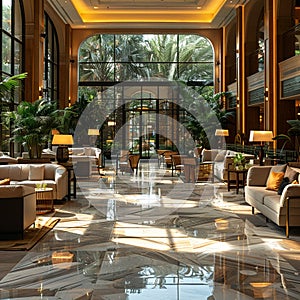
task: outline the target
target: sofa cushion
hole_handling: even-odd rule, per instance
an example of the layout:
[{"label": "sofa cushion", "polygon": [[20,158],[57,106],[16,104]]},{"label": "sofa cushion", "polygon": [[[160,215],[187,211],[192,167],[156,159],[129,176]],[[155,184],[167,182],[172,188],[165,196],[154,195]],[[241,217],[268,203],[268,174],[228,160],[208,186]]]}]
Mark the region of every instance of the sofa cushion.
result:
[{"label": "sofa cushion", "polygon": [[219,152],[219,150],[217,149],[213,149],[209,150],[207,149],[203,149],[202,154],[202,160],[203,162],[208,161],[213,161]]},{"label": "sofa cushion", "polygon": [[[288,164],[283,164],[285,165],[280,165],[272,166],[269,172],[269,174],[266,184],[267,188],[270,184],[269,183],[270,178],[271,179],[275,180],[274,179],[273,177],[276,175],[272,175],[272,171],[274,173],[283,173],[281,172],[285,173],[287,165]],[[284,176],[283,176],[280,181],[278,186],[276,190],[278,190],[278,188],[280,184],[280,183]]]},{"label": "sofa cushion", "polygon": [[29,172],[28,179],[31,180],[43,180],[44,178],[44,172],[45,166],[43,165],[30,165],[29,168]]},{"label": "sofa cushion", "polygon": [[267,190],[271,190],[278,191],[280,185],[284,177],[284,172],[273,172],[271,169],[267,183],[267,187],[266,188]]},{"label": "sofa cushion", "polygon": [[256,186],[266,187],[266,183],[269,176],[270,170],[271,167],[259,166],[253,166],[249,168],[247,175],[247,185]]},{"label": "sofa cushion", "polygon": [[299,173],[294,169],[289,166],[286,167],[284,178],[285,177],[287,177],[288,178],[290,183],[294,181],[294,180],[298,180]]},{"label": "sofa cushion", "polygon": [[[276,195],[274,191],[266,190],[265,187],[253,186],[247,186],[247,192],[248,196],[263,204],[264,202],[264,197],[267,196],[271,196]],[[278,197],[280,197],[279,195]]]},{"label": "sofa cushion", "polygon": [[25,172],[23,172],[23,170],[24,166],[19,164],[14,164],[5,166],[7,165],[0,166],[0,178],[9,178],[12,180],[18,180],[22,179],[23,180],[28,178],[28,174]]},{"label": "sofa cushion", "polygon": [[281,195],[286,185],[287,186],[289,183],[290,185],[289,179],[288,177],[284,177],[281,183],[280,182],[280,186],[279,186],[277,194],[280,195]]},{"label": "sofa cushion", "polygon": [[265,196],[263,201],[265,206],[266,206],[276,212],[279,212],[280,210],[280,196],[274,193],[271,195],[267,195]]}]

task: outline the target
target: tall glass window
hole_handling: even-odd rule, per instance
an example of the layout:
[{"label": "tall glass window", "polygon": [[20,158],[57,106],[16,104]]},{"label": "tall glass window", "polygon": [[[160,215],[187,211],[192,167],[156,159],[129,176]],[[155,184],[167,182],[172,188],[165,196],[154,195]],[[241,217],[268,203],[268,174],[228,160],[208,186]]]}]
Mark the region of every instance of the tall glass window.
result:
[{"label": "tall glass window", "polygon": [[44,67],[43,90],[43,96],[48,99],[52,101],[58,101],[58,81],[59,83],[58,74],[59,59],[58,38],[57,33],[54,25],[52,21],[46,13],[45,15],[45,30],[44,34],[45,38],[44,57]]},{"label": "tall glass window", "polygon": [[[23,55],[24,51],[24,15],[23,0],[0,0],[1,6],[1,24],[0,35],[2,46],[0,50],[1,67],[0,71],[1,77],[1,81],[8,77],[24,72],[24,59]],[[19,88],[10,93],[1,94],[0,105],[1,112],[14,110],[17,105],[22,99],[22,85]],[[1,151],[9,152],[12,149],[9,140],[10,135],[9,130],[2,122],[0,118],[0,147]]]},{"label": "tall glass window", "polygon": [[[151,80],[158,77],[173,81],[179,81],[194,88],[198,93],[213,90],[214,68],[214,53],[211,43],[207,38],[197,35],[159,34],[129,35],[98,34],[90,37],[83,42],[79,50],[79,97],[89,100],[96,99],[101,100],[101,92],[108,90],[105,97],[111,98],[111,106],[115,108],[114,113],[110,115],[101,129],[100,146],[104,151],[111,146],[115,134],[121,127],[128,132],[125,133],[130,141],[120,147],[139,153],[144,157],[150,157],[154,148],[167,149],[172,149],[176,146],[165,136],[172,136],[172,132],[178,131],[178,122],[183,123],[187,114],[182,107],[176,104],[178,95],[173,93],[165,94],[166,87],[162,86],[157,87],[155,82],[151,86]],[[115,84],[128,81],[147,81],[147,86],[141,86],[139,90],[133,89],[130,95]],[[137,123],[137,116],[144,119],[147,125]],[[158,115],[166,117],[164,121],[156,119]],[[159,134],[153,129],[159,127]],[[115,124],[111,127],[107,124]]]}]

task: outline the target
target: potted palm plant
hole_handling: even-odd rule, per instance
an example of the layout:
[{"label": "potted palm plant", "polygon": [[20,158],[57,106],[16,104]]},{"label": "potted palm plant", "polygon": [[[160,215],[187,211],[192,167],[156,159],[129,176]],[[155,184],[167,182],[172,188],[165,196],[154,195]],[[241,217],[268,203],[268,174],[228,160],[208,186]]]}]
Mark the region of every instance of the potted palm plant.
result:
[{"label": "potted palm plant", "polygon": [[4,113],[6,124],[13,124],[13,128],[12,133],[13,133],[12,140],[22,144],[27,148],[30,158],[40,158],[41,156],[43,147],[47,145],[50,137],[51,129],[58,127],[58,111],[56,107],[56,103],[50,101],[46,99],[40,99],[34,102],[28,102],[24,101],[20,103],[15,111]]}]

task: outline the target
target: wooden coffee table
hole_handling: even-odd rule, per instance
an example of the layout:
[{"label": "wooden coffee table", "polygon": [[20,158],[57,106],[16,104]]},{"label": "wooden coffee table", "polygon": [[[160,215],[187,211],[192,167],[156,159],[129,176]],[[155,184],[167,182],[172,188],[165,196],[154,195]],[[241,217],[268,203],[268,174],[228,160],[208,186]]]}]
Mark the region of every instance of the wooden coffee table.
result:
[{"label": "wooden coffee table", "polygon": [[45,187],[47,188],[35,188],[36,196],[36,214],[45,214],[54,211],[53,200],[53,188]]},{"label": "wooden coffee table", "polygon": [[[230,174],[235,174],[235,182],[236,194],[240,193],[239,192],[239,187],[244,188],[246,181],[248,169],[239,170],[235,169],[232,169],[228,168],[228,186],[228,190],[229,192],[232,186],[231,185],[231,184]],[[243,178],[240,178],[240,174],[241,176]]]}]

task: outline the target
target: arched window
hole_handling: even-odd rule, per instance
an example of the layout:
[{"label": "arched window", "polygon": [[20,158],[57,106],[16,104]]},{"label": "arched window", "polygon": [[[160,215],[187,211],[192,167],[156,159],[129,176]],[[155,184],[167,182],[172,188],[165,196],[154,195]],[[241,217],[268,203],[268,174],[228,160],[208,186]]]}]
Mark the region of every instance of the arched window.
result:
[{"label": "arched window", "polygon": [[45,30],[44,34],[45,36],[44,59],[44,67],[43,90],[43,97],[44,97],[52,101],[58,101],[58,85],[59,81],[58,77],[59,67],[59,59],[58,38],[57,33],[54,25],[52,21],[46,13],[45,16]]},{"label": "arched window", "polygon": [[[101,92],[108,90],[107,97],[111,100],[109,104],[115,112],[106,120],[116,125],[112,126],[105,125],[101,128],[100,147],[105,150],[110,147],[116,133],[122,125],[129,134],[130,150],[138,152],[144,157],[151,157],[152,147],[145,147],[145,143],[153,145],[157,148],[173,148],[174,146],[166,136],[171,136],[179,122],[183,123],[187,115],[186,111],[176,103],[176,93],[166,95],[163,86],[157,87],[153,78],[162,78],[171,81],[178,81],[192,87],[199,93],[213,91],[214,73],[214,52],[210,41],[205,37],[198,35],[161,34],[147,34],[127,35],[99,34],[87,38],[81,45],[79,52],[79,77],[79,99],[101,99]],[[118,88],[107,88],[116,86],[120,82],[135,81],[148,82],[147,86],[141,86],[138,91],[133,89],[131,95]],[[158,126],[157,115],[165,115],[164,129],[160,128],[161,135],[154,132],[154,124]],[[133,124],[133,119],[137,116],[143,116],[147,121],[147,125]],[[178,145],[179,141],[175,141],[177,135],[174,134],[174,140]]]},{"label": "arched window", "polygon": [[[1,80],[14,75],[24,72],[24,12],[22,0],[1,0],[1,12],[2,16],[1,21],[1,30],[0,30],[2,46],[0,50],[1,68]],[[6,94],[0,99],[1,111],[13,111],[18,103],[22,100],[22,86],[17,89],[15,89],[13,93]],[[0,146],[1,151],[10,151],[10,145],[8,137],[9,135],[9,129],[3,126],[1,119],[0,126]]]}]

